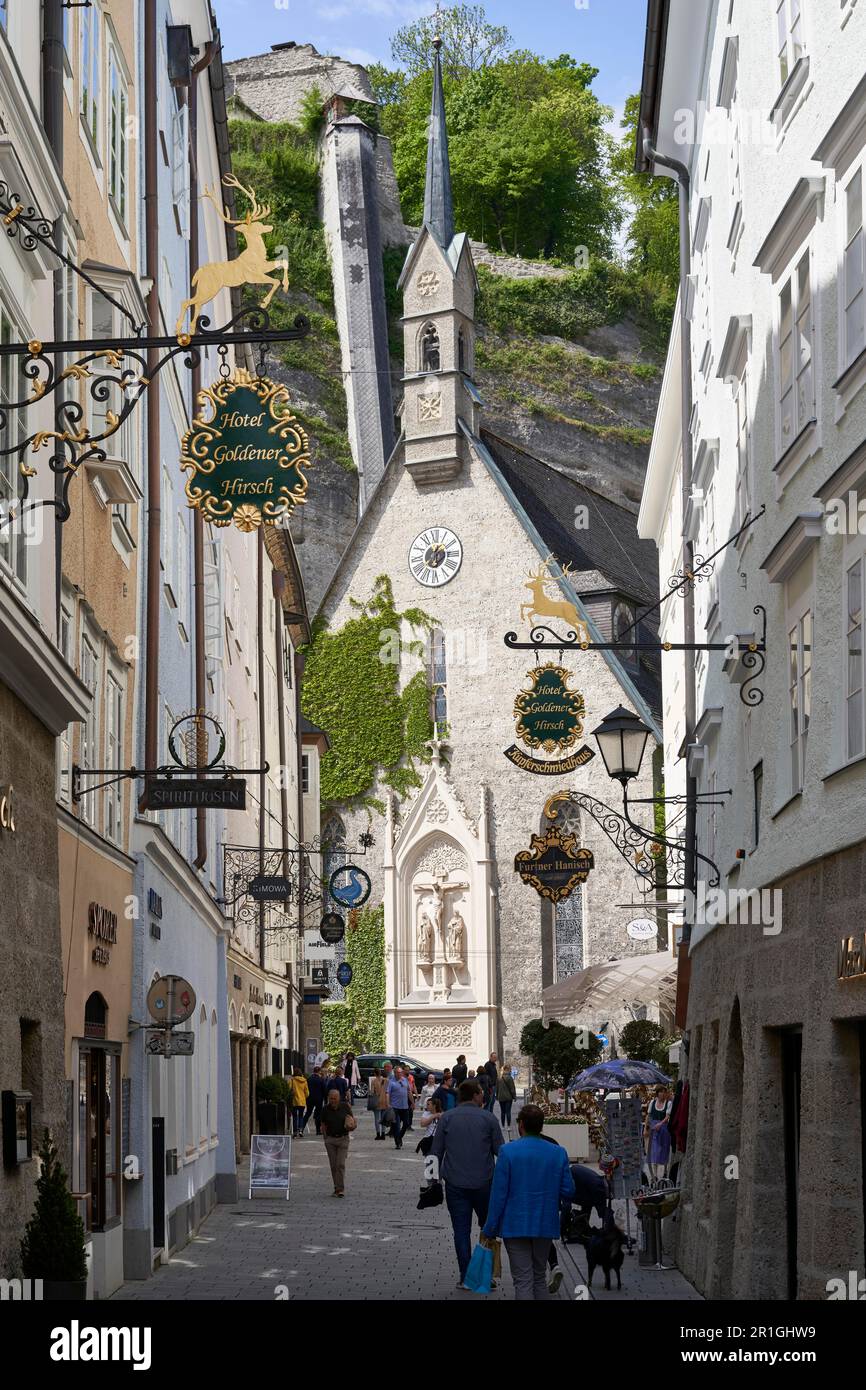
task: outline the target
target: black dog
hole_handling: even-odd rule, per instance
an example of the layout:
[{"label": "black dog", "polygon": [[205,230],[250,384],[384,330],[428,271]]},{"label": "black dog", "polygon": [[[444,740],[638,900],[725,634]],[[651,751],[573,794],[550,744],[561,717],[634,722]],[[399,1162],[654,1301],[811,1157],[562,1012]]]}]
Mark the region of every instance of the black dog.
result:
[{"label": "black dog", "polygon": [[620,1271],[623,1263],[623,1246],[626,1240],[625,1234],[615,1223],[614,1219],[609,1215],[602,1230],[593,1230],[586,1246],[587,1251],[588,1273],[587,1286],[591,1287],[593,1273],[597,1266],[604,1271],[606,1291],[611,1289],[610,1275],[612,1270],[616,1272],[618,1291],[622,1288]]}]

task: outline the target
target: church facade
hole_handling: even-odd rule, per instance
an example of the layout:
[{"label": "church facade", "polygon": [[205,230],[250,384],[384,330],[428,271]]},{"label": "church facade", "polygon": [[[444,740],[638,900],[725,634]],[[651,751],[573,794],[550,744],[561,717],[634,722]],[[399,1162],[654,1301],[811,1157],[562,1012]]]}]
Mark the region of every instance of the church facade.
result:
[{"label": "church facade", "polygon": [[[506,647],[506,631],[527,640],[533,624],[546,623],[560,636],[584,623],[590,641],[648,629],[632,625],[657,594],[655,547],[638,539],[633,514],[483,427],[483,405],[473,381],[476,280],[468,238],[454,231],[441,74],[437,54],[429,143],[424,226],[408,253],[402,276],[405,365],[400,438],[322,600],[320,611],[330,627],[338,629],[373,592],[379,575],[389,575],[397,609],[422,608],[436,620],[423,657],[402,655],[401,683],[407,683],[424,663],[433,692],[434,739],[422,786],[402,803],[386,787],[374,790],[387,806],[384,829],[374,825],[376,842],[363,862],[373,877],[372,902],[384,902],[387,958],[386,1046],[433,1064],[449,1066],[462,1051],[473,1066],[493,1052],[523,1068],[518,1044],[522,1027],[541,1014],[541,990],[586,965],[658,948],[658,940],[634,941],[627,933],[628,903],[640,901],[635,873],[596,820],[555,795],[578,790],[618,808],[620,790],[608,777],[589,732],[620,704],[638,713],[660,742],[658,671],[641,660],[641,652],[533,652]],[[567,817],[576,844],[592,852],[592,869],[564,900],[555,903],[516,874],[514,856]],[[575,697],[578,717],[565,740],[518,731],[514,703],[520,692],[532,691],[546,665]],[[352,846],[368,825],[368,812],[331,807],[331,822]],[[632,797],[653,796],[653,760],[649,747]],[[612,1019],[573,1019],[595,1030]]]}]

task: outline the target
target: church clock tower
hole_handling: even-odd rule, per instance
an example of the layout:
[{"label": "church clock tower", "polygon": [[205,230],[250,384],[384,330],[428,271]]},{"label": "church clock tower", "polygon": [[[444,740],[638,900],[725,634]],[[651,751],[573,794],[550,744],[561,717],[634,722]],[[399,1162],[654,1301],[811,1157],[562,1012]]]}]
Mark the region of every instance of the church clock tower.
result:
[{"label": "church clock tower", "polygon": [[406,466],[419,488],[456,478],[464,466],[468,446],[458,423],[461,419],[474,434],[478,427],[479,399],[473,382],[475,334],[474,309],[477,283],[469,241],[465,234],[455,234],[440,54],[441,42],[437,37],[429,137],[423,226],[408,254],[399,283],[404,303],[404,395],[402,408]]}]

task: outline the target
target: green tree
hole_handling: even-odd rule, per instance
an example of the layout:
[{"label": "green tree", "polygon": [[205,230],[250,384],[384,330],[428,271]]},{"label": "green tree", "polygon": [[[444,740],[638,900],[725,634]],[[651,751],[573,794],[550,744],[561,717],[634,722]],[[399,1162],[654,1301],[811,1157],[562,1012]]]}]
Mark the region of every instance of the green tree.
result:
[{"label": "green tree", "polygon": [[[521,1052],[530,1056],[537,1079],[544,1089],[567,1086],[572,1077],[599,1059],[603,1050],[601,1042],[595,1035],[590,1033],[587,1047],[578,1047],[576,1028],[553,1021],[546,1028],[540,1018],[525,1025],[521,1033],[519,1045]],[[568,1107],[568,1097],[566,1092],[566,1111]]]},{"label": "green tree", "polygon": [[[590,87],[597,70],[563,56],[549,62],[523,50],[498,61],[447,76],[444,81],[456,223],[460,229],[505,251],[530,256],[559,257],[573,263],[577,246],[586,246],[592,256],[609,256],[620,215],[616,188],[612,188],[607,169],[611,143],[603,128],[611,110],[600,103]],[[432,78],[427,70],[397,88],[397,99],[382,110],[382,131],[391,138],[404,215],[410,224],[420,222],[423,212],[427,140]]]},{"label": "green tree", "polygon": [[639,115],[640,96],[634,95],[627,100],[621,125],[624,134],[613,155],[612,169],[619,182],[624,197],[633,210],[628,227],[627,254],[629,265],[636,271],[649,277],[659,292],[674,302],[679,284],[679,229],[678,190],[676,182],[669,178],[636,172],[634,167]]},{"label": "green tree", "polygon": [[57,1282],[82,1282],[88,1277],[83,1224],[67,1185],[67,1178],[47,1128],[39,1152],[41,1171],[37,1181],[37,1198],[33,1214],[27,1225],[21,1245],[22,1270],[26,1278]]},{"label": "green tree", "polygon": [[619,1048],[629,1060],[655,1062],[655,1049],[664,1035],[664,1031],[659,1024],[649,1020],[633,1020],[624,1026],[619,1036]]},{"label": "green tree", "polygon": [[398,30],[391,41],[392,58],[412,76],[429,71],[433,63],[433,40],[438,36],[442,41],[441,55],[444,68],[453,75],[474,71],[498,61],[508,53],[512,40],[507,26],[488,23],[483,5],[458,4],[445,9],[438,15],[426,16]]}]

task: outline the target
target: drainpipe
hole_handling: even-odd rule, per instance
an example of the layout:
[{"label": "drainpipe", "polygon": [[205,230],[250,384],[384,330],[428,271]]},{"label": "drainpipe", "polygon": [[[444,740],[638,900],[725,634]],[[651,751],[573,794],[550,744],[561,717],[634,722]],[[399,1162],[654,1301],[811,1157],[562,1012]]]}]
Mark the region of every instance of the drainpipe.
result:
[{"label": "drainpipe", "polygon": [[[298,884],[299,902],[298,906],[299,956],[301,952],[305,922],[305,902],[306,864],[304,846],[304,813],[302,785],[302,766],[303,754],[300,695],[306,659],[299,653],[295,651],[294,660],[297,778],[297,831],[299,847],[299,863]],[[298,1042],[301,1038],[302,1010],[299,1002],[297,1019],[298,1025]]]},{"label": "drainpipe", "polygon": [[[42,68],[42,102],[44,130],[58,170],[63,171],[63,13],[61,0],[44,0],[43,11]],[[63,527],[58,518],[63,496],[63,475],[55,474],[55,614],[57,639],[59,643],[62,584],[62,547]],[[65,317],[64,282],[69,270],[59,265],[53,274],[54,303],[53,308],[54,338],[58,343],[64,339]],[[58,250],[63,250],[63,217],[56,219],[53,227],[54,243]],[[59,374],[65,366],[65,357],[58,353],[54,367]]]},{"label": "drainpipe", "polygon": [[[690,427],[692,403],[691,362],[691,330],[687,312],[687,294],[690,271],[690,224],[689,211],[690,177],[685,163],[659,153],[653,146],[649,127],[643,126],[643,156],[648,164],[662,166],[678,184],[679,200],[681,371],[682,414],[681,419],[682,451],[681,486],[683,517],[691,495],[693,458]],[[687,771],[685,830],[685,887],[694,895],[696,888],[696,834],[697,782]],[[684,663],[685,725],[685,746],[687,753],[694,741],[696,721],[696,689],[694,659],[689,652]],[[695,642],[695,618],[693,585],[684,591],[684,643]],[[692,542],[683,537],[683,559],[685,572],[693,571],[694,556]],[[687,1001],[687,976],[683,999],[678,998],[677,1024],[685,1028],[685,1005]],[[687,949],[693,926],[686,911],[683,927],[682,948]],[[683,980],[683,964],[678,968],[678,977]]]},{"label": "drainpipe", "polygon": [[[147,391],[147,483],[148,491],[146,553],[147,575],[146,590],[145,707],[145,768],[149,770],[158,765],[157,735],[159,710],[159,640],[161,589],[160,559],[161,555],[160,390],[155,386]],[[157,85],[157,0],[144,0],[145,146],[145,192],[146,272],[150,285],[147,301],[149,333],[157,337],[160,327],[159,302],[159,251],[157,142],[158,138]],[[158,364],[158,349],[147,348],[147,374],[150,381],[155,381]]]},{"label": "drainpipe", "polygon": [[288,790],[286,782],[285,770],[287,766],[286,743],[284,680],[283,606],[282,598],[286,585],[285,576],[275,568],[272,572],[272,585],[274,598],[276,603],[275,642],[275,651],[277,679],[279,753],[281,773],[280,780],[281,814],[281,831],[283,858],[282,873],[287,876],[288,838]]},{"label": "drainpipe", "polygon": [[[189,94],[189,203],[190,207],[189,264],[190,287],[199,266],[199,242],[197,144],[198,112],[197,78],[211,63],[216,54],[216,45],[211,41],[205,45],[203,57],[192,67]],[[193,557],[194,565],[193,588],[194,615],[195,707],[200,711],[206,707],[205,625],[204,608],[205,585],[204,574],[204,522],[199,509],[193,510]],[[196,809],[196,856],[193,862],[197,870],[203,869],[207,861],[207,812],[203,806]],[[193,414],[196,409],[201,383],[201,361],[196,357],[191,376]]]}]

